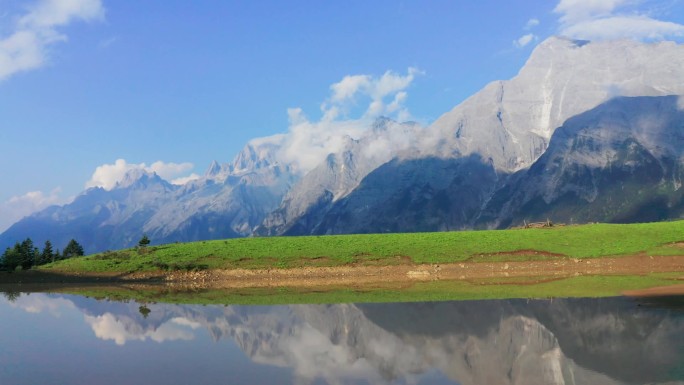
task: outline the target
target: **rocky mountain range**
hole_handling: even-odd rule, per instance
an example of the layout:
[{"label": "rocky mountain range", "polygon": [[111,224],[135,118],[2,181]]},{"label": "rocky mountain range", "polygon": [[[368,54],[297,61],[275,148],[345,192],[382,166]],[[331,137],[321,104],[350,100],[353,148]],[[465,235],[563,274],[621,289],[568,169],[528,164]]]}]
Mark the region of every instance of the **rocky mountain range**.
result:
[{"label": "rocky mountain range", "polygon": [[48,239],[56,246],[65,245],[72,238],[78,239],[87,252],[112,250],[135,245],[144,232],[158,243],[248,236],[267,214],[276,208],[295,178],[289,168],[274,161],[268,144],[257,146],[248,144],[232,163],[220,165],[216,162],[211,165],[203,176],[182,186],[172,185],[155,174],[139,170],[130,170],[123,180],[110,190],[97,187],[86,190],[71,203],[63,206],[53,206],[25,218],[12,226],[0,236],[0,245],[7,248],[17,240],[31,237],[38,246]]},{"label": "rocky mountain range", "polygon": [[593,221],[628,222],[681,218],[684,214],[681,184],[684,142],[684,46],[673,42],[643,43],[629,40],[592,42],[553,37],[539,44],[518,74],[508,81],[494,81],[425,128],[414,122],[399,123],[385,118],[378,119],[359,135],[335,138],[343,145],[311,170],[304,170],[282,156],[287,145],[283,135],[254,139],[229,164],[212,163],[204,176],[183,186],[171,185],[154,174],[133,171],[111,191],[96,187],[85,191],[68,205],[48,208],[19,221],[0,235],[0,248],[30,236],[38,243],[50,238],[58,246],[75,237],[80,240],[88,252],[132,246],[144,232],[156,243],[261,235],[286,235],[457,230],[475,228],[501,228],[541,219],[578,223]]}]

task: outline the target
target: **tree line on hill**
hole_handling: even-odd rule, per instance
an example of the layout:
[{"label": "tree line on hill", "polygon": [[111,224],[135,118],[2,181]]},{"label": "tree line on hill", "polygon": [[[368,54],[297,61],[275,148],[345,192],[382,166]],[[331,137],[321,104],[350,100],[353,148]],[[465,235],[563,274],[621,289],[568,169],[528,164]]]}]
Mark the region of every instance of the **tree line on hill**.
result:
[{"label": "tree line on hill", "polygon": [[70,241],[61,253],[59,249],[54,250],[51,242],[47,240],[42,251],[37,247],[35,247],[33,241],[28,237],[25,241],[15,243],[14,247],[8,247],[0,258],[0,270],[9,271],[16,271],[20,266],[22,270],[27,270],[33,267],[76,256],[84,256],[84,249],[76,240],[72,239]]}]

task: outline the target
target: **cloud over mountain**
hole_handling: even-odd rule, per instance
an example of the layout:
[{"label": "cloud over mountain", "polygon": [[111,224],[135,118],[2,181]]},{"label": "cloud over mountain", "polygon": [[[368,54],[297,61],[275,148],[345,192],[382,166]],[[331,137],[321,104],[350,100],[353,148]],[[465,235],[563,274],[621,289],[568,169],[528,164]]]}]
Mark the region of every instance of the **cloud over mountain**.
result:
[{"label": "cloud over mountain", "polygon": [[592,40],[606,40],[628,38],[640,40],[660,40],[675,37],[684,37],[684,25],[656,19],[646,10],[639,6],[642,1],[622,0],[608,0],[604,1],[588,0],[561,0],[553,11],[560,14],[559,21],[560,25],[559,32],[563,35],[574,38]]},{"label": "cloud over mountain", "polygon": [[90,180],[86,182],[85,188],[100,187],[109,190],[115,187],[117,183],[121,181],[130,170],[141,170],[146,172],[155,173],[162,178],[175,184],[184,184],[199,177],[195,174],[187,175],[188,172],[194,168],[193,164],[188,162],[180,163],[157,161],[148,166],[144,163],[137,164],[129,163],[123,159],[118,159],[112,164],[104,164],[96,168],[92,175]]},{"label": "cloud over mountain", "polygon": [[0,203],[0,231],[3,231],[11,225],[26,216],[52,205],[68,203],[65,199],[59,196],[61,189],[57,188],[48,193],[40,191],[31,191],[19,196],[14,196],[4,202]]},{"label": "cloud over mountain", "polygon": [[322,117],[316,121],[307,117],[301,108],[288,108],[289,129],[287,133],[256,139],[253,143],[271,142],[281,146],[276,158],[281,162],[293,165],[299,172],[305,173],[320,164],[329,154],[340,152],[350,139],[358,139],[372,124],[375,119],[381,116],[386,116],[401,121],[409,120],[412,116],[405,104],[408,97],[408,89],[416,77],[422,74],[420,70],[409,67],[405,75],[389,71],[380,76],[366,75],[348,75],[338,82],[330,86],[331,94],[321,105]]}]

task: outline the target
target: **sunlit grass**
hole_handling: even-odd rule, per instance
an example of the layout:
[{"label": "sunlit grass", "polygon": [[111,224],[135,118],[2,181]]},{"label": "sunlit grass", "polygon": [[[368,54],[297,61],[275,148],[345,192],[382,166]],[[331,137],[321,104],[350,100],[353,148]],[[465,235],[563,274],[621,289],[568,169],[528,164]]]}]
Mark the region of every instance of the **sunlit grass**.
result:
[{"label": "sunlit grass", "polygon": [[[566,257],[585,258],[626,255],[644,252],[654,255],[684,254],[684,250],[672,243],[684,240],[684,221],[642,224],[596,224],[535,229],[390,234],[249,238],[179,243],[102,253],[53,263],[41,268],[67,272],[124,272],[162,270],[191,270],[239,268],[286,268],[306,266],[338,266],[352,263],[382,265],[410,262],[417,263],[443,263],[464,261],[554,259]],[[528,254],[516,255],[505,254],[527,249]],[[543,253],[558,254],[551,257]]]}]

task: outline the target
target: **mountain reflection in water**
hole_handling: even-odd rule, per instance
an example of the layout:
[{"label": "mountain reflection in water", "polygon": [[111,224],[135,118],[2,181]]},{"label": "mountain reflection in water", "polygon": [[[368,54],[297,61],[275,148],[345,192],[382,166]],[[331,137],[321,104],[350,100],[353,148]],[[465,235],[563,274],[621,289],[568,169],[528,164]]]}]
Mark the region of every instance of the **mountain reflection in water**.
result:
[{"label": "mountain reflection in water", "polygon": [[288,383],[297,384],[397,383],[404,384],[611,384],[684,383],[684,310],[682,298],[636,300],[625,298],[533,300],[508,300],[416,303],[267,306],[214,306],[128,303],[101,301],[77,296],[36,294],[8,295],[0,300],[0,384],[68,383],[73,384],[228,384]]}]

